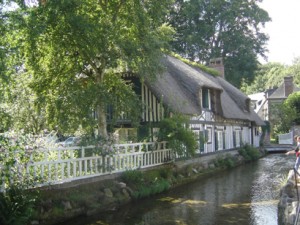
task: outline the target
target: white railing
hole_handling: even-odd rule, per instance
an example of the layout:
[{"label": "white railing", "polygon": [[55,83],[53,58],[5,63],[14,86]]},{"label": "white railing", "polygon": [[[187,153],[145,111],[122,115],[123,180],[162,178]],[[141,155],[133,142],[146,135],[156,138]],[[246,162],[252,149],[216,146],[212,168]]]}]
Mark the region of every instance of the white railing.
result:
[{"label": "white railing", "polygon": [[144,143],[122,144],[117,144],[110,146],[94,147],[96,146],[60,148],[51,148],[29,152],[26,163],[18,159],[23,156],[21,156],[20,152],[14,152],[14,157],[17,161],[11,169],[12,173],[21,177],[21,179],[29,177],[35,181],[35,186],[42,186],[61,183],[68,182],[80,179],[121,172],[128,170],[140,168],[145,168],[160,165],[172,161],[173,157],[171,150],[167,148],[167,142],[161,142],[159,143]]},{"label": "white railing", "polygon": [[278,137],[278,143],[281,144],[293,144],[293,132],[289,132],[291,133],[279,134]]}]

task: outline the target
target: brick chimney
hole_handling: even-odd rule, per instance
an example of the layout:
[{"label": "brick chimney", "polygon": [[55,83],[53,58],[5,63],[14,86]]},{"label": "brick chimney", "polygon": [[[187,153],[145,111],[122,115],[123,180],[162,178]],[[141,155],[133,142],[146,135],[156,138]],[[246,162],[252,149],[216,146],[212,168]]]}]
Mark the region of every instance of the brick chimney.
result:
[{"label": "brick chimney", "polygon": [[221,58],[212,58],[214,59],[210,59],[209,66],[210,67],[215,69],[220,72],[220,76],[225,79],[225,75],[224,68],[223,59]]},{"label": "brick chimney", "polygon": [[293,94],[293,77],[291,76],[286,76],[288,77],[284,77],[284,93],[285,97],[288,97],[292,92]]}]

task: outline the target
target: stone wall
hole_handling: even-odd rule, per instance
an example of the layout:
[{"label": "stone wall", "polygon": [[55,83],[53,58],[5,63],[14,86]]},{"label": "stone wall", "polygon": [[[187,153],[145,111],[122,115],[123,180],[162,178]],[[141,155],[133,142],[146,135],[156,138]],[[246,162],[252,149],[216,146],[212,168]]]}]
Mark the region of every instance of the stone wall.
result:
[{"label": "stone wall", "polygon": [[[90,216],[99,213],[111,210],[115,210],[123,206],[133,200],[132,196],[133,190],[120,180],[120,174],[113,174],[115,175],[110,175],[81,180],[47,187],[40,190],[41,196],[41,200],[38,206],[36,216],[32,224],[39,225],[37,224],[50,225],[57,224],[81,216]],[[215,167],[214,160],[219,157],[229,154],[236,158],[237,165],[244,162],[235,149],[234,151],[219,152],[216,154],[207,155],[166,165],[165,166],[171,166],[174,173],[178,174],[178,179],[174,187],[188,182],[192,179],[198,179],[199,176],[213,173],[221,169]],[[154,169],[158,169],[156,166]]]},{"label": "stone wall", "polygon": [[53,187],[41,191],[41,200],[38,207],[36,220],[33,221],[34,224],[55,224],[63,222],[67,220],[81,216],[88,216],[105,211],[114,210],[131,201],[130,193],[131,191],[125,184],[114,179],[107,179],[109,180],[104,180],[86,184],[79,184],[79,185],[66,188],[53,188]]},{"label": "stone wall", "polygon": [[[293,170],[289,171],[289,172],[286,184],[281,188],[280,195],[280,199],[278,205],[278,225],[294,225],[296,216],[296,213],[298,201],[297,190],[298,188],[299,194],[300,192],[299,187],[296,189],[295,182],[294,172]],[[299,186],[300,182],[300,180],[298,180],[298,186]],[[300,221],[297,223],[300,224]]]}]

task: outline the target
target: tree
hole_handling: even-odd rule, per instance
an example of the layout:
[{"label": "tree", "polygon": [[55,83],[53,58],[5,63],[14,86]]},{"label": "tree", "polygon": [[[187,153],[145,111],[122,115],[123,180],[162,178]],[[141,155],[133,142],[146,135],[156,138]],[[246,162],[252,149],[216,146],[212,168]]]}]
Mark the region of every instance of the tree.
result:
[{"label": "tree", "polygon": [[295,110],[296,114],[295,116],[290,118],[296,124],[300,124],[300,116],[299,118],[300,112],[300,92],[295,92],[291,94],[290,94],[286,100],[284,102],[284,107],[287,108],[291,108]]},{"label": "tree", "polygon": [[[0,48],[0,79],[4,78],[3,77],[3,73],[5,66],[5,52],[3,48]],[[4,28],[2,16],[3,12],[2,14],[3,8],[2,1],[0,1],[0,19],[1,17],[0,24],[0,35],[3,36],[4,34]],[[2,39],[0,39],[0,46],[4,46],[4,40]]]},{"label": "tree", "polygon": [[289,67],[286,66],[280,63],[266,63],[268,64],[260,65],[255,73],[255,77],[253,81],[253,82],[250,83],[244,80],[242,81],[241,88],[242,91],[247,94],[252,94],[266,91],[266,90],[271,88],[278,87],[282,84],[284,77],[288,75],[289,73]]},{"label": "tree", "polygon": [[30,176],[30,169],[26,171],[26,165],[34,158],[33,155],[37,155],[38,150],[33,148],[28,151],[28,145],[33,146],[34,141],[28,136],[23,135],[19,133],[11,133],[6,135],[0,134],[0,152],[1,150],[0,159],[1,163],[0,178],[0,225],[20,225],[27,224],[31,221],[38,198],[38,190],[31,187],[34,187],[36,183],[36,179],[32,176]]},{"label": "tree", "polygon": [[288,74],[292,75],[294,78],[294,83],[298,86],[300,86],[300,57],[296,57],[295,59],[294,57],[293,63],[292,65],[288,67]]},{"label": "tree", "polygon": [[281,104],[275,104],[271,105],[272,115],[269,120],[271,121],[272,127],[271,132],[273,137],[276,136],[281,133],[286,133],[290,131],[290,129],[294,122],[297,117],[297,113],[295,109],[295,108],[288,107],[283,103]]},{"label": "tree", "polygon": [[291,127],[295,124],[300,124],[300,117],[299,119],[300,111],[300,94],[299,92],[295,92],[291,94],[290,94],[286,100],[283,103],[279,104],[275,104],[271,105],[272,115],[270,119],[271,123],[273,124],[272,127],[272,133],[276,134],[285,133],[289,132]]},{"label": "tree", "polygon": [[[12,119],[12,115],[17,113],[12,108],[10,103],[16,102],[13,96],[17,83],[15,80],[21,81],[19,72],[23,70],[22,65],[23,61],[22,58],[22,54],[18,45],[19,39],[21,36],[20,32],[18,36],[14,27],[19,25],[21,21],[19,19],[14,12],[9,10],[10,6],[9,1],[0,1],[0,67],[0,132],[6,130],[11,127],[12,123],[18,119],[16,117]],[[23,105],[26,104],[26,101],[21,104]],[[23,91],[18,89],[17,91]],[[8,112],[11,111],[12,113]]]},{"label": "tree", "polygon": [[4,103],[0,104],[2,117],[1,116],[0,128],[2,131],[6,131],[10,129],[17,130],[22,130],[27,133],[31,133],[36,134],[40,133],[45,127],[45,110],[37,110],[34,103],[37,97],[33,91],[28,86],[32,78],[26,73],[20,71],[12,76],[9,83],[9,90],[2,93],[2,102]]},{"label": "tree", "polygon": [[[19,3],[20,7],[12,12],[23,22],[13,28],[19,38],[19,45],[22,49],[24,64],[27,73],[33,77],[30,87],[36,92],[37,98],[35,102],[38,112],[44,110],[46,120],[50,127],[59,126],[60,130],[74,131],[79,125],[91,131],[95,128],[95,120],[99,136],[107,137],[107,118],[106,111],[108,105],[112,105],[115,115],[128,112],[138,117],[137,97],[131,86],[122,79],[123,72],[130,72],[138,74],[143,80],[143,76],[152,76],[162,69],[160,62],[162,55],[162,50],[168,48],[167,44],[173,32],[171,28],[163,23],[164,18],[171,3],[170,0],[157,1],[153,0],[147,1],[131,0],[127,1],[119,0],[64,0],[53,0],[49,1],[39,1],[37,6],[31,7]],[[94,110],[96,118],[91,115]]]},{"label": "tree", "polygon": [[259,55],[263,56],[266,50],[265,46],[268,39],[267,35],[261,32],[261,27],[270,20],[267,12],[259,7],[256,0],[251,1],[245,0],[191,0],[187,1],[183,0],[177,0],[173,7],[169,20],[171,25],[177,30],[175,41],[173,43],[173,49],[184,57],[207,64],[211,58],[221,57],[224,59],[226,79],[239,88],[243,77],[248,82],[252,81],[254,77],[254,73],[258,63],[257,56]]}]

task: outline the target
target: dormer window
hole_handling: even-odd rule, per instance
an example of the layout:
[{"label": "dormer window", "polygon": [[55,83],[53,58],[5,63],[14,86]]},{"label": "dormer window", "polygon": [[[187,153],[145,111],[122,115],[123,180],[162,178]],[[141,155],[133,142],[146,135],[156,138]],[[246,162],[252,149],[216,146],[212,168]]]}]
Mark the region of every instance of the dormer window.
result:
[{"label": "dormer window", "polygon": [[203,88],[202,91],[202,108],[205,109],[211,109],[211,103],[210,90],[207,88]]}]

